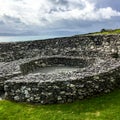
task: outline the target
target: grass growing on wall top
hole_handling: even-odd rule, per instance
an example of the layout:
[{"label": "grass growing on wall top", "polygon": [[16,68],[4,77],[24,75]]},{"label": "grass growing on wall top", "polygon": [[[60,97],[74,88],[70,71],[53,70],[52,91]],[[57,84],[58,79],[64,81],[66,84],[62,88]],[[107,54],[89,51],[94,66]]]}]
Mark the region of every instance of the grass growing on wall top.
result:
[{"label": "grass growing on wall top", "polygon": [[73,103],[65,104],[47,105],[33,105],[22,103],[16,103],[8,101],[0,101],[0,120],[120,120],[120,90],[117,90],[113,92],[102,96],[96,97],[92,97],[94,98],[78,101]]}]

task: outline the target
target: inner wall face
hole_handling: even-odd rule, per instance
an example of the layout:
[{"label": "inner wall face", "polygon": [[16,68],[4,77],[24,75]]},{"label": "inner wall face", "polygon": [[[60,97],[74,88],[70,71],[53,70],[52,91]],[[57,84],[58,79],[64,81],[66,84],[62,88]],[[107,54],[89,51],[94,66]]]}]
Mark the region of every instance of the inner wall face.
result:
[{"label": "inner wall face", "polygon": [[57,66],[53,67],[49,67],[39,68],[40,69],[35,71],[35,72],[39,73],[37,72],[42,73],[51,73],[49,74],[55,73],[59,73],[64,72],[64,73],[68,72],[72,72],[80,69],[78,67],[74,67],[70,66],[72,67],[62,66]]},{"label": "inner wall face", "polygon": [[27,63],[23,64],[20,66],[21,70],[24,75],[30,73],[37,73],[35,72],[44,73],[55,73],[66,72],[70,72],[78,70],[81,68],[83,68],[87,66],[88,66],[88,61],[84,59],[76,58],[65,58],[59,57],[61,58],[53,57],[48,57],[50,58],[45,58],[37,60],[34,60]]}]

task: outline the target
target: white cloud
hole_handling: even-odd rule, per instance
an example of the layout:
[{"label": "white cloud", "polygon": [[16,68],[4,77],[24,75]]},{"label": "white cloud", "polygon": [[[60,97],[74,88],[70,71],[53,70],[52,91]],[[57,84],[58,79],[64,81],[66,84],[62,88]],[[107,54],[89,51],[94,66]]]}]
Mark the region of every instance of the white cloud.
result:
[{"label": "white cloud", "polygon": [[[107,19],[109,19],[112,17],[116,16],[120,16],[120,12],[112,9],[111,7],[101,8],[97,9],[93,1],[94,0],[0,0],[0,20],[4,22],[5,24],[9,24],[9,19],[5,19],[7,18],[4,16],[8,16],[14,19],[19,19],[21,23],[25,24],[26,25],[37,25],[42,27],[43,26],[47,26],[51,24],[53,24],[58,21],[67,20],[75,20],[99,21]],[[20,23],[16,23],[14,24],[18,24]],[[13,20],[13,22],[12,25],[14,22]]]}]

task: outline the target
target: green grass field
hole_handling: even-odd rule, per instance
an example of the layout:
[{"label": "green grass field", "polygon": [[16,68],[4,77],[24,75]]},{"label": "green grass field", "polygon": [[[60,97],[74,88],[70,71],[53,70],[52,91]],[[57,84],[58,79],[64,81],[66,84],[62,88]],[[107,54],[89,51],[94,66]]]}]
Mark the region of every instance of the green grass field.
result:
[{"label": "green grass field", "polygon": [[108,94],[99,96],[100,97],[95,97],[88,99],[77,101],[73,103],[65,104],[46,105],[33,105],[22,103],[16,103],[8,101],[0,101],[0,120],[120,120],[120,90],[117,90],[113,92]]}]

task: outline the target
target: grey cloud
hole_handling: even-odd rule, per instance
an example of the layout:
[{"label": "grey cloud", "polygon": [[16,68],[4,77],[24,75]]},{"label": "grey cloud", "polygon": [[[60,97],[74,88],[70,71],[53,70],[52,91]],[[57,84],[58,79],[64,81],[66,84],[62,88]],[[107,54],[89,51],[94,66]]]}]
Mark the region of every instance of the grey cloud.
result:
[{"label": "grey cloud", "polygon": [[66,5],[68,4],[68,1],[66,0],[49,0],[52,2],[54,2],[52,3],[59,5],[57,4]]},{"label": "grey cloud", "polygon": [[22,24],[21,23],[23,24],[19,18],[13,17],[6,15],[4,15],[3,18],[6,22],[11,22],[20,24],[18,23]]},{"label": "grey cloud", "polygon": [[0,25],[4,25],[4,23],[1,19],[0,21]]}]

